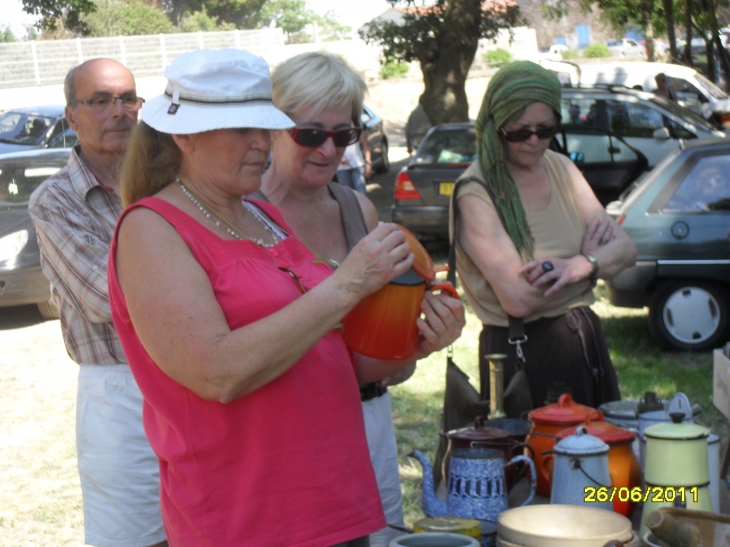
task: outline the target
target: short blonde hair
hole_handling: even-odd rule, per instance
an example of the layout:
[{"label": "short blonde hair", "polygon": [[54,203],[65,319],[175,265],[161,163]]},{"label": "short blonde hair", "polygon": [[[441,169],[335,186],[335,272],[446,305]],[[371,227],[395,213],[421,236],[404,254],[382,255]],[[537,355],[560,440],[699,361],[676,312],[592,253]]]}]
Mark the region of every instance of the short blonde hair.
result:
[{"label": "short blonde hair", "polygon": [[170,134],[159,132],[142,121],[134,127],[127,143],[125,155],[122,164],[120,174],[120,194],[125,207],[146,197],[154,195],[173,182],[179,171],[182,159],[182,153]]},{"label": "short blonde hair", "polygon": [[340,56],[323,52],[308,52],[291,58],[278,65],[271,75],[273,104],[287,114],[294,114],[310,109],[315,117],[329,107],[346,107],[351,105],[353,121],[359,125],[363,108],[364,95],[367,91],[367,85],[361,76]]}]

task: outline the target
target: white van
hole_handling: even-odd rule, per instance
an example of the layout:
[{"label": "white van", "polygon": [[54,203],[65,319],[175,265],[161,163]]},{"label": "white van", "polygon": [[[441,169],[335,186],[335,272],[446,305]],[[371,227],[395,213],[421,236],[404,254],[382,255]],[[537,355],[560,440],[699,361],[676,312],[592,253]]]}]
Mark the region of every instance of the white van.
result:
[{"label": "white van", "polygon": [[589,86],[598,84],[609,85],[619,85],[631,88],[639,85],[645,91],[653,92],[657,88],[654,78],[658,73],[665,73],[669,85],[677,92],[679,104],[700,113],[707,119],[718,125],[730,128],[730,95],[692,68],[668,63],[632,62],[592,63],[580,65],[570,63],[559,63],[554,61],[548,64],[544,63],[547,68],[563,75],[574,86]]}]

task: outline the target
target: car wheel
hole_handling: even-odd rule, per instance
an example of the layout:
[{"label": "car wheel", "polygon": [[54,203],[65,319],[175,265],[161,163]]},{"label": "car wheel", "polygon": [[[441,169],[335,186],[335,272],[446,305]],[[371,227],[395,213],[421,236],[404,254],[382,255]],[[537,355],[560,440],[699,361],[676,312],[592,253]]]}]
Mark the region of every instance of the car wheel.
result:
[{"label": "car wheel", "polygon": [[381,146],[381,160],[378,165],[374,169],[376,173],[380,174],[387,173],[390,168],[390,162],[388,156],[388,145],[387,140],[383,139]]},{"label": "car wheel", "polygon": [[725,341],[728,328],[729,298],[726,290],[715,284],[689,281],[679,282],[662,283],[652,294],[649,305],[649,322],[652,332],[663,348],[673,350],[704,350],[713,348]]},{"label": "car wheel", "polygon": [[59,309],[53,300],[48,300],[50,301],[38,303],[37,307],[40,313],[43,318],[48,320],[59,319],[60,315]]}]

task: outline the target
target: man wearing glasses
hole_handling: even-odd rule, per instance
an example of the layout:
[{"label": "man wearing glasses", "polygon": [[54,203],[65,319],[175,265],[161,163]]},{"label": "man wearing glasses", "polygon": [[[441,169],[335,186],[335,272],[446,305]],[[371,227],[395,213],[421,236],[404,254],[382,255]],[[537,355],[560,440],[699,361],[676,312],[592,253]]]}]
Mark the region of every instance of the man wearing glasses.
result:
[{"label": "man wearing glasses", "polygon": [[41,185],[31,197],[29,209],[37,230],[42,269],[51,282],[61,310],[61,329],[69,356],[80,365],[78,386],[76,428],[78,465],[83,498],[85,543],[99,547],[159,547],[167,545],[160,512],[158,462],[148,443],[142,424],[142,397],[132,376],[112,321],[107,287],[107,264],[109,245],[123,206],[118,191],[118,171],[125,143],[136,121],[143,100],[137,97],[134,77],[128,69],[114,60],[101,58],[88,61],[71,70],[65,78],[66,118],[81,143],[70,153],[68,165]]}]

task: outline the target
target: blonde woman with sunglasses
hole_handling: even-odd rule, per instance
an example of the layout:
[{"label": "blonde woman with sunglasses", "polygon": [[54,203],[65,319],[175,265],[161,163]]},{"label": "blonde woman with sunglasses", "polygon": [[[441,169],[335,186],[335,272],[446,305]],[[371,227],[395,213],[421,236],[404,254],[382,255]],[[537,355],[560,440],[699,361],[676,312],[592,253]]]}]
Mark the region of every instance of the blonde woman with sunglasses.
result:
[{"label": "blonde woman with sunglasses", "polygon": [[[476,123],[478,158],[463,174],[452,199],[452,231],[455,235],[457,269],[469,302],[484,326],[480,338],[480,367],[482,395],[490,396],[487,354],[506,353],[505,386],[521,364],[525,369],[533,406],[544,405],[551,385],[567,386],[575,401],[592,407],[621,398],[618,383],[597,315],[588,307],[595,301],[592,289],[598,279],[614,277],[636,261],[636,245],[606,213],[579,170],[568,158],[547,149],[560,128],[561,86],[554,74],[533,62],[511,62],[491,78]],[[513,330],[522,325],[523,333]]]},{"label": "blonde woman with sunglasses", "polygon": [[[274,104],[295,122],[295,128],[273,133],[273,162],[263,178],[262,192],[280,211],[299,239],[321,259],[333,265],[346,261],[359,240],[378,227],[378,217],[374,206],[364,194],[332,182],[347,147],[358,142],[361,135],[360,118],[366,85],[360,76],[340,57],[318,52],[296,56],[279,65],[272,74]],[[465,322],[463,307],[459,301],[448,296],[427,294],[422,303],[424,318],[418,320],[418,327],[424,338],[414,356],[396,361],[381,361],[354,354],[355,368],[363,372],[359,375],[361,408],[360,419],[364,419],[371,457],[388,525],[404,526],[397,451],[387,386],[405,380],[412,374],[417,360],[447,346],[458,337]],[[398,531],[385,527],[370,537],[370,546],[386,547]]]}]

